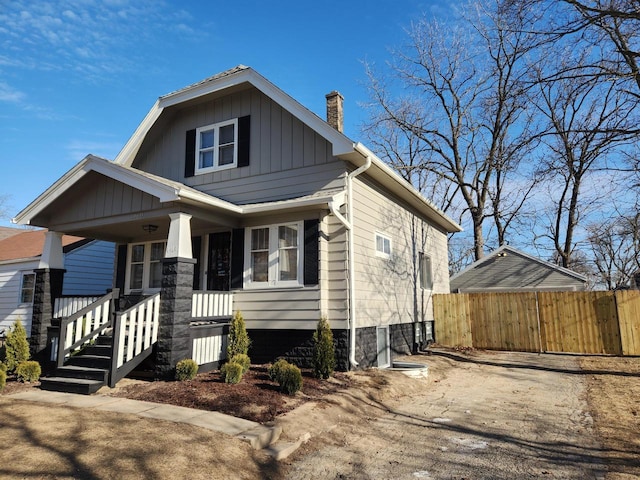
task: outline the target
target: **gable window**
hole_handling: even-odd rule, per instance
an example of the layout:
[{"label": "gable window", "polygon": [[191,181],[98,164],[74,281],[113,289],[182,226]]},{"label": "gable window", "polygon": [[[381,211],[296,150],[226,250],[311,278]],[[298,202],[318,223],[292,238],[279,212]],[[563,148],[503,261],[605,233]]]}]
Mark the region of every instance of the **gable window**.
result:
[{"label": "gable window", "polygon": [[162,281],[162,259],[164,255],[166,247],[166,242],[149,242],[130,245],[129,258],[129,264],[126,290],[130,291],[133,290],[143,291],[160,289]]},{"label": "gable window", "polygon": [[195,172],[199,174],[227,168],[232,168],[237,166],[238,128],[237,129],[238,118],[196,129],[196,167]]},{"label": "gable window", "polygon": [[390,258],[391,254],[391,239],[387,236],[380,233],[376,233],[375,238],[375,242],[376,256],[384,258]]},{"label": "gable window", "polygon": [[244,265],[247,271],[248,286],[264,287],[269,286],[301,286],[303,265],[301,261],[302,254],[301,250],[303,227],[301,222],[273,225],[247,229],[247,236],[246,240],[248,265]]},{"label": "gable window", "polygon": [[419,252],[419,277],[420,287],[423,289],[427,289],[429,290],[433,288],[431,257],[422,252]]},{"label": "gable window", "polygon": [[20,293],[19,304],[32,304],[34,299],[34,295],[35,281],[36,278],[35,273],[23,273],[22,278]]}]

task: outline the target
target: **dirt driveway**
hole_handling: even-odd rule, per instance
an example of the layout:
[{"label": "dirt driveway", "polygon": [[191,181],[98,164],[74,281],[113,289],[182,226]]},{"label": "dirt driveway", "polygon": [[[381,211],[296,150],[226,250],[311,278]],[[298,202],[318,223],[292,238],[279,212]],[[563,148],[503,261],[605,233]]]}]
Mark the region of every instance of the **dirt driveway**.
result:
[{"label": "dirt driveway", "polygon": [[[320,403],[308,403],[279,419],[290,440],[311,432],[311,440],[287,460],[276,462],[237,439],[194,427],[130,416],[23,402],[0,395],[0,478],[78,478],[329,479],[565,479],[640,479],[639,404],[640,359],[595,359],[581,371],[582,357],[509,353],[438,351],[430,355],[409,358],[429,365],[428,378],[411,378],[396,371],[376,371],[354,375],[356,386],[346,394],[335,395]],[[624,360],[627,373],[616,375],[614,363]],[[606,424],[606,429],[594,424],[592,415]],[[608,380],[619,382],[615,388]]]},{"label": "dirt driveway", "polygon": [[395,385],[395,389],[403,389],[409,395],[372,405],[362,418],[345,416],[326,435],[318,435],[290,462],[287,479],[341,478],[380,479],[519,479],[534,478],[589,479],[604,478],[604,466],[592,419],[588,411],[585,382],[576,357],[511,353],[474,352],[467,355],[442,352],[419,358],[429,365],[429,378],[421,381],[423,387],[418,389],[404,381]]}]

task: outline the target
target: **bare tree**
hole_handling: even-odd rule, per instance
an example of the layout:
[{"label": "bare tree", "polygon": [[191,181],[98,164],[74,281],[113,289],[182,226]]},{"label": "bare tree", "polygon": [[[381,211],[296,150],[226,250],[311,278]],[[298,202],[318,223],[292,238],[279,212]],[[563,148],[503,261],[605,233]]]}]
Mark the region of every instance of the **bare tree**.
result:
[{"label": "bare tree", "polygon": [[603,221],[589,226],[589,240],[593,254],[594,263],[599,275],[599,281],[609,290],[628,286],[633,274],[640,269],[640,214],[636,212]]},{"label": "bare tree", "polygon": [[[525,200],[511,196],[506,203],[502,191],[520,161],[532,149],[531,118],[527,113],[529,105],[525,100],[524,81],[527,74],[523,60],[530,47],[530,39],[523,29],[512,29],[513,22],[524,22],[521,16],[501,16],[493,6],[491,10],[478,2],[471,5],[476,14],[473,19],[466,19],[456,27],[444,27],[434,21],[422,20],[412,25],[408,33],[409,46],[394,53],[394,60],[387,75],[398,84],[391,85],[368,64],[367,69],[370,85],[372,120],[374,126],[384,126],[383,130],[369,129],[373,136],[395,131],[420,154],[414,159],[421,161],[411,165],[412,171],[422,171],[451,184],[444,192],[455,194],[462,207],[461,215],[470,218],[473,232],[475,260],[483,257],[485,242],[485,221],[493,221],[496,226],[499,245],[505,242],[507,231]],[[526,188],[517,193],[525,197],[530,190]],[[374,142],[378,147],[387,144],[389,140]],[[395,94],[395,85],[402,89],[403,95]],[[455,203],[447,199],[445,204]]]},{"label": "bare tree", "polygon": [[[564,76],[548,82],[546,72],[562,70],[566,62],[566,56],[558,55],[559,51],[549,50],[546,59],[563,58],[557,66],[551,61],[532,69],[537,92],[534,102],[546,121],[544,143],[547,149],[545,158],[538,169],[538,174],[545,178],[555,193],[549,196],[553,206],[552,220],[547,227],[545,237],[550,239],[562,266],[569,268],[572,264],[572,255],[577,245],[576,232],[581,221],[591,205],[606,194],[606,185],[600,186],[590,198],[585,193],[585,187],[594,185],[594,174],[608,170],[607,160],[616,155],[634,136],[629,130],[630,116],[635,104],[629,97],[621,93],[615,80],[603,85],[595,79],[578,81]],[[591,53],[584,51],[579,55],[586,58]]]}]

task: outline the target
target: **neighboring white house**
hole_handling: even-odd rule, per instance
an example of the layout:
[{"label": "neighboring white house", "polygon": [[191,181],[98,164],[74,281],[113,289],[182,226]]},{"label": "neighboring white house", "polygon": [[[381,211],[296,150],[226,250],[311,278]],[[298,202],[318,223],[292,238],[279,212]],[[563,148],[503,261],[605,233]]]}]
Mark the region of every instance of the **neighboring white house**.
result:
[{"label": "neighboring white house", "polygon": [[[0,337],[4,337],[16,319],[20,319],[29,335],[30,334],[35,282],[35,270],[38,269],[45,241],[46,230],[18,230],[18,232],[0,241]],[[112,286],[114,265],[114,244],[110,242],[90,240],[79,237],[65,235],[62,240],[64,255],[65,274],[62,295],[103,295]]]}]

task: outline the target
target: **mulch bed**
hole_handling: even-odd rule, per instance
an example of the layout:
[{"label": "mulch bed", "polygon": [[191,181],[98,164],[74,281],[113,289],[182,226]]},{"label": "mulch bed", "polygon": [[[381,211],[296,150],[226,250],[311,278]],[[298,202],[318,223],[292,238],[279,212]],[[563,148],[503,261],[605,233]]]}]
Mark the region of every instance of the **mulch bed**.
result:
[{"label": "mulch bed", "polygon": [[350,376],[337,371],[328,381],[314,378],[309,370],[303,370],[303,389],[294,395],[288,395],[280,392],[278,385],[269,378],[266,365],[253,365],[238,384],[225,384],[217,371],[200,374],[193,380],[181,382],[173,381],[156,381],[142,382],[126,386],[113,393],[115,396],[200,409],[210,411],[215,411],[261,423],[266,423],[306,402],[313,401],[320,401],[326,396],[349,388],[351,384]]}]

